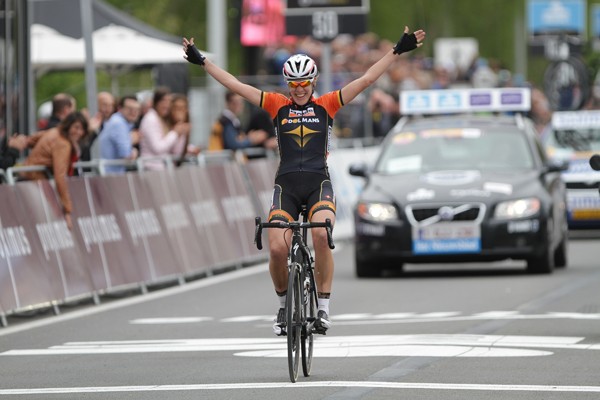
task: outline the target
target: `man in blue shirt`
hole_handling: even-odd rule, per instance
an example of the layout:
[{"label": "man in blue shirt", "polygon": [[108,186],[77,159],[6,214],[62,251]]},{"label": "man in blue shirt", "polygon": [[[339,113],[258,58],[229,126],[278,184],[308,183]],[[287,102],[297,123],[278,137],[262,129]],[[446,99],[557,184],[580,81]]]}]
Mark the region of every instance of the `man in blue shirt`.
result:
[{"label": "man in blue shirt", "polygon": [[[115,160],[116,159],[127,159],[132,160],[136,158],[138,154],[137,149],[133,147],[131,135],[132,129],[140,114],[141,106],[136,97],[132,95],[126,95],[120,99],[117,112],[112,115],[109,120],[105,123],[98,140],[101,159]],[[105,171],[108,173],[125,173],[125,166],[106,166]]]}]

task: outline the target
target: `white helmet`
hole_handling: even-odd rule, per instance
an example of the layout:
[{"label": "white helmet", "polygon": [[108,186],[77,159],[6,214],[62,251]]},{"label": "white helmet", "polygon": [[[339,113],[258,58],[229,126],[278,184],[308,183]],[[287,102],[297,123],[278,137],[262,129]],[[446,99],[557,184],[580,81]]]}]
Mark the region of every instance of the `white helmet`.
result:
[{"label": "white helmet", "polygon": [[288,81],[306,80],[313,79],[318,75],[318,70],[316,64],[313,59],[306,55],[302,54],[297,54],[292,56],[284,63],[283,70],[283,76]]}]

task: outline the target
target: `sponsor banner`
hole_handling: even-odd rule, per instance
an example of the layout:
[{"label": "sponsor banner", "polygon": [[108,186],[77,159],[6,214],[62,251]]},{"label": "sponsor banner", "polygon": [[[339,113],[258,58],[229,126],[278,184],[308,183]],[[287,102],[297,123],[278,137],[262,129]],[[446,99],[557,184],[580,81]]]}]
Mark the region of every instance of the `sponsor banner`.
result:
[{"label": "sponsor banner", "polygon": [[128,239],[123,213],[133,205],[125,176],[100,177],[69,178],[69,186],[73,201],[73,223],[77,241],[92,276],[96,290],[102,291],[109,290],[114,287],[131,284],[151,279],[147,269],[140,268],[141,262],[136,259],[137,253]]},{"label": "sponsor banner", "polygon": [[41,242],[37,239],[36,224],[54,223],[61,224],[64,220],[56,199],[53,189],[47,181],[23,182],[16,186],[0,185],[0,201],[2,205],[0,212],[0,301],[4,310],[12,310],[62,299],[65,291],[65,283],[55,263],[47,262],[40,257],[42,253]]},{"label": "sponsor banner", "polygon": [[261,159],[251,159],[242,167],[246,169],[251,188],[258,200],[258,205],[259,209],[257,215],[263,221],[267,220],[272,201],[274,184],[274,180],[278,165],[278,160],[276,159],[261,158]]},{"label": "sponsor banner", "polygon": [[[167,227],[161,214],[161,208],[156,205],[150,185],[142,178],[142,174],[129,173],[125,175],[128,182],[126,186],[128,193],[122,195],[129,201],[125,208],[119,203],[119,208],[123,213],[125,220],[125,236],[131,241],[130,250],[139,257],[140,266],[150,275],[150,281],[155,281],[161,278],[183,274],[185,270],[182,265],[181,261],[172,245],[167,233]],[[144,172],[143,175],[150,174],[150,172]],[[115,184],[115,189],[121,185]]]},{"label": "sponsor banner", "polygon": [[164,227],[165,236],[170,243],[177,260],[176,265],[180,268],[181,272],[187,274],[199,271],[206,268],[211,258],[203,248],[199,246],[200,238],[197,234],[198,231],[194,225],[192,215],[187,203],[190,196],[183,197],[181,191],[189,192],[189,182],[177,179],[175,171],[163,170],[165,171],[149,171],[139,175],[139,179],[146,185],[152,197],[158,215]]},{"label": "sponsor banner", "polygon": [[192,167],[182,167],[177,170],[176,175],[179,186],[186,186],[186,190],[182,191],[182,196],[185,200],[192,216],[192,220],[199,238],[196,246],[200,247],[212,266],[232,265],[240,262],[243,256],[236,245],[237,237],[227,222],[221,203],[221,198],[225,195],[226,191],[222,186],[217,183],[218,188],[214,187],[207,167],[202,168]]},{"label": "sponsor banner", "polygon": [[229,240],[223,244],[229,247],[231,251],[241,258],[252,256],[260,254],[253,243],[254,239],[255,223],[256,212],[253,198],[248,191],[240,166],[234,162],[218,164],[210,164],[205,167],[225,218],[225,224],[228,228],[229,232]]},{"label": "sponsor banner", "polygon": [[[199,168],[191,167],[175,169],[172,175],[173,184],[178,188],[181,200],[189,216],[190,227],[194,232],[194,242],[189,245],[195,247],[196,258],[195,262],[196,266],[195,272],[206,269],[219,262],[216,249],[218,241],[214,238],[211,230],[208,226],[212,223],[217,223],[221,222],[219,213],[215,213],[215,203],[206,197],[200,189],[201,185],[199,182],[203,179],[194,171]],[[203,177],[206,181],[209,178]]]},{"label": "sponsor banner", "polygon": [[[54,188],[49,181],[39,181],[38,183],[45,195],[33,213],[36,213],[35,230],[36,240],[41,244],[40,256],[47,267],[58,272],[61,278],[61,285],[62,289],[61,298],[67,299],[71,297],[83,295],[91,293],[95,288],[90,270],[86,264],[76,240],[76,222],[72,215],[73,229],[69,230]],[[29,206],[25,209],[30,210],[36,205]],[[71,193],[72,199],[78,198]],[[36,199],[31,200],[35,205]]]}]

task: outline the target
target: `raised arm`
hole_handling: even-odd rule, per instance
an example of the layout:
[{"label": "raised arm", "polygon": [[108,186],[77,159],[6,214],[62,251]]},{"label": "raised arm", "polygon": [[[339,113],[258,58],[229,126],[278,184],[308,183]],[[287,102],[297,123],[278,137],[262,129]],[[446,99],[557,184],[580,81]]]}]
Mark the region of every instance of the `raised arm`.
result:
[{"label": "raised arm", "polygon": [[260,90],[252,86],[239,81],[236,77],[212,62],[201,54],[196,47],[193,38],[188,39],[184,37],[183,42],[184,58],[190,62],[204,67],[205,71],[226,88],[238,94],[254,105],[260,106],[261,94]]},{"label": "raised arm", "polygon": [[419,30],[411,34],[408,33],[409,31],[408,27],[405,27],[403,35],[394,48],[391,50],[382,58],[374,64],[360,77],[352,81],[342,88],[342,98],[347,105],[350,102],[363,91],[375,82],[394,62],[397,55],[410,51],[422,46],[422,42],[425,38],[425,31]]}]

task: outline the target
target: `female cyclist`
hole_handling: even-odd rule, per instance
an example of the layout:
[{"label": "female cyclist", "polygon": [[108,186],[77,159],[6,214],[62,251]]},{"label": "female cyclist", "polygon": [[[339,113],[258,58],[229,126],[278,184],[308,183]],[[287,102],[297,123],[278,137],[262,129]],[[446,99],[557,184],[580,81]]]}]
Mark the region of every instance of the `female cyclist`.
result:
[{"label": "female cyclist", "polygon": [[[327,167],[327,159],[334,116],[340,108],[347,104],[379,78],[395,60],[395,56],[420,47],[426,34],[422,29],[410,34],[406,26],[404,32],[396,45],[381,59],[374,64],[360,77],[347,84],[342,89],[327,93],[317,98],[313,96],[319,69],[311,58],[303,54],[294,55],[285,62],[282,75],[288,84],[290,97],[277,93],[265,92],[244,83],[203,56],[194,45],[194,39],[183,38],[184,56],[189,62],[203,66],[206,72],[228,89],[240,95],[250,102],[265,109],[273,119],[277,137],[280,157],[280,163],[275,179],[273,198],[268,221],[297,221],[302,205],[306,206],[310,222],[323,222],[327,219],[335,221],[335,198]],[[315,327],[318,333],[325,333],[331,325],[329,317],[329,301],[332,285],[334,265],[332,253],[328,245],[325,229],[312,229],[312,236],[315,255],[315,267],[318,292],[318,312]],[[268,233],[270,253],[269,269],[276,293],[279,297],[280,307],[273,329],[276,335],[285,335],[284,323],[285,319],[284,307],[286,299],[287,281],[287,256],[290,231],[270,229]]]}]

